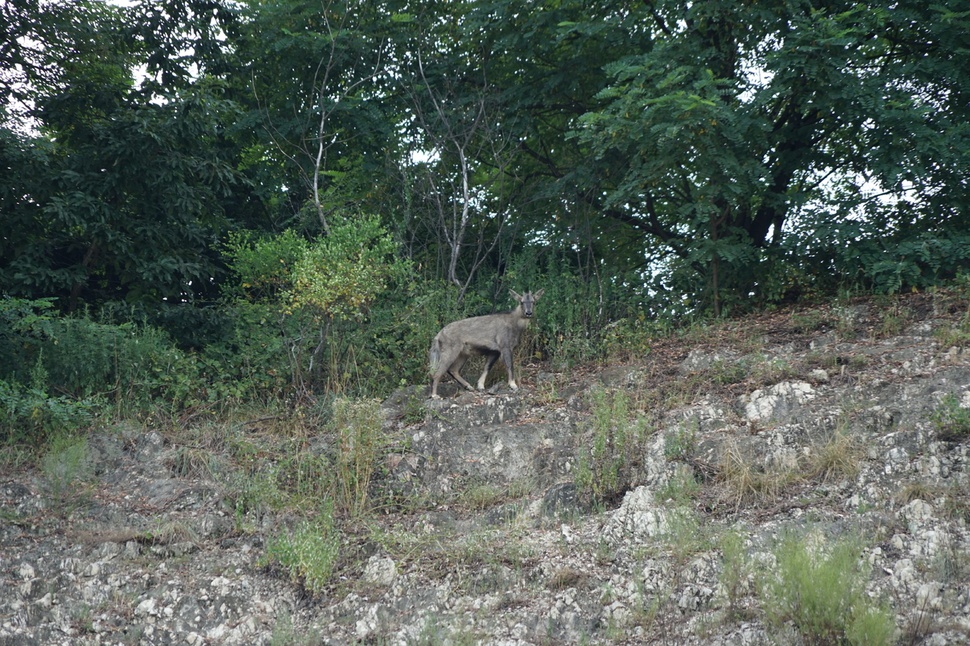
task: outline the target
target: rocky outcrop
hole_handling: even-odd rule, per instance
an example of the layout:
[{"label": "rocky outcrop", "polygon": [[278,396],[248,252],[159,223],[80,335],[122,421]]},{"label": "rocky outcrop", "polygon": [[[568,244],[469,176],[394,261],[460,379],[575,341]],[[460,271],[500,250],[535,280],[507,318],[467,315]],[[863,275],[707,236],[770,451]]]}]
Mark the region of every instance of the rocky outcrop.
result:
[{"label": "rocky outcrop", "polygon": [[[757,644],[811,642],[795,620],[772,613],[765,592],[777,570],[779,541],[796,534],[821,555],[831,546],[855,540],[865,597],[888,611],[899,643],[961,644],[970,639],[970,439],[941,434],[942,421],[970,407],[970,353],[959,336],[940,333],[963,325],[962,312],[940,313],[917,299],[907,320],[890,334],[878,330],[884,315],[875,304],[857,304],[843,321],[835,311],[772,314],[690,339],[660,340],[645,359],[572,375],[525,370],[524,392],[458,393],[444,389],[445,400],[426,401],[427,387],[403,389],[384,403],[385,433],[396,438],[371,497],[390,496],[396,505],[343,528],[342,558],[331,586],[314,596],[260,560],[273,533],[293,522],[293,511],[273,510],[241,521],[230,504],[218,461],[187,469],[185,446],[175,437],[132,426],[106,430],[90,437],[90,489],[66,495],[51,491],[51,473],[25,468],[0,478],[0,644],[597,643]],[[615,468],[622,495],[598,500],[584,486],[591,470]],[[623,393],[626,417],[610,419],[595,393]]]}]

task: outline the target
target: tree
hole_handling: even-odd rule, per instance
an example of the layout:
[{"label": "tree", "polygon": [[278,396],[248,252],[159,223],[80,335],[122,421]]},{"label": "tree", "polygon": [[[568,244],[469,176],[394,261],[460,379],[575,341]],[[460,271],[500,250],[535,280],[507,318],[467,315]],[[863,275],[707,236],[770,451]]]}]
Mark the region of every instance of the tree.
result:
[{"label": "tree", "polygon": [[375,216],[360,216],[353,219],[336,218],[331,223],[329,233],[310,241],[288,230],[279,235],[255,240],[243,235],[232,236],[227,250],[235,277],[236,308],[255,307],[267,319],[275,321],[286,348],[293,385],[301,393],[309,389],[311,378],[323,372],[320,360],[334,322],[363,320],[367,309],[377,296],[384,292],[391,281],[405,276],[409,269],[407,263],[395,257],[396,245]]},{"label": "tree", "polygon": [[[0,192],[0,205],[7,225],[0,245],[0,279],[9,293],[28,296],[57,296],[65,309],[111,301],[142,302],[157,308],[165,301],[177,303],[210,291],[220,273],[220,261],[212,245],[229,225],[222,203],[240,189],[233,167],[234,148],[228,144],[226,127],[235,117],[235,107],[222,97],[222,83],[204,73],[215,58],[212,16],[230,13],[220,1],[144,3],[121,8],[98,2],[63,2],[19,3],[13,9],[25,12],[42,7],[42,13],[17,13],[21,39],[9,55],[21,61],[12,105],[21,108],[4,113],[0,153],[7,169]],[[148,76],[136,83],[134,68],[142,63]],[[188,57],[182,49],[192,46],[196,55]]]},{"label": "tree", "polygon": [[[437,248],[447,250],[444,279],[458,288],[458,303],[462,302],[479,269],[499,244],[503,230],[511,217],[512,205],[500,189],[515,151],[508,133],[502,131],[502,116],[490,95],[493,91],[483,70],[454,69],[455,58],[440,56],[439,37],[424,35],[423,42],[417,43],[417,51],[408,57],[407,75],[402,84],[411,101],[410,112],[413,118],[414,139],[426,149],[417,151],[428,159],[412,165],[423,177],[421,197],[427,201],[438,220],[431,228],[439,241]],[[435,63],[429,65],[423,60],[422,47],[438,49]]]},{"label": "tree", "polygon": [[360,207],[361,195],[372,182],[364,178],[382,168],[385,144],[393,139],[394,120],[387,118],[380,103],[379,76],[383,71],[389,19],[372,3],[332,0],[322,3],[303,0],[258,0],[248,4],[246,16],[234,38],[237,55],[243,66],[250,111],[244,122],[252,129],[249,145],[253,165],[265,166],[296,211],[309,205],[319,229],[327,232],[333,215]]},{"label": "tree", "polygon": [[[585,249],[586,267],[618,280],[636,268],[654,295],[690,296],[692,310],[740,304],[751,297],[771,301],[799,288],[831,289],[833,274],[849,281],[873,276],[859,240],[905,255],[899,244],[918,230],[955,242],[966,218],[966,109],[967,72],[958,62],[967,48],[967,12],[927,1],[907,4],[793,1],[684,3],[659,1],[626,4],[568,1],[543,2],[524,13],[516,4],[502,1],[455,3],[461,19],[454,38],[435,51],[453,66],[488,80],[493,118],[517,145],[515,158],[505,167],[513,208],[523,216],[520,242],[537,237],[561,248]],[[953,273],[970,255],[966,250],[949,263],[909,265],[917,283]],[[474,97],[472,85],[466,84],[454,103]],[[487,167],[485,156],[472,161]]]},{"label": "tree", "polygon": [[[707,283],[708,301],[718,313],[722,290],[743,299],[752,291],[763,297],[779,297],[782,287],[767,262],[784,254],[797,266],[807,260],[801,245],[827,246],[829,240],[806,240],[798,230],[807,224],[810,236],[852,218],[860,218],[886,237],[911,235],[913,226],[949,237],[967,224],[965,206],[967,159],[967,71],[954,61],[966,47],[966,12],[959,13],[929,2],[910,3],[905,10],[889,3],[810,3],[780,1],[765,4],[647,2],[642,10],[657,38],[650,51],[619,58],[606,68],[612,80],[600,95],[607,105],[584,115],[574,132],[596,159],[603,215],[638,231],[681,260],[669,266],[686,280],[677,287],[698,293],[697,275]],[[939,209],[945,209],[949,223],[940,229]],[[831,242],[853,246],[851,237]],[[824,266],[808,270],[828,275]]]}]

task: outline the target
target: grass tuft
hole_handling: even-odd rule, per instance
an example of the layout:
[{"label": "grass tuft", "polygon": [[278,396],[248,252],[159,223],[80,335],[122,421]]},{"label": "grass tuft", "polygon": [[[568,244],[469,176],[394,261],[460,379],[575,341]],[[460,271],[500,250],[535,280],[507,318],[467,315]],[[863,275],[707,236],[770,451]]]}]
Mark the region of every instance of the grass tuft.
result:
[{"label": "grass tuft", "polygon": [[788,535],[781,540],[774,553],[776,565],[772,572],[764,575],[761,595],[762,605],[771,624],[778,628],[790,623],[808,644],[846,644],[872,646],[892,644],[895,628],[892,614],[886,606],[875,602],[867,595],[865,589],[868,573],[862,566],[860,543],[853,539],[836,543],[827,549],[810,538]]}]

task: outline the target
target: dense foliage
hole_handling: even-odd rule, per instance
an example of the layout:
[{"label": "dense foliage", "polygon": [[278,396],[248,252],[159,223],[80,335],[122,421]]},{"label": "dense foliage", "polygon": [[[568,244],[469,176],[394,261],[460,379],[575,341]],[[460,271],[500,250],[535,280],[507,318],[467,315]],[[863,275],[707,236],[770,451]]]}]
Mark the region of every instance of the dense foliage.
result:
[{"label": "dense foliage", "polygon": [[351,0],[147,0],[114,4],[91,0],[10,0],[0,7],[6,39],[0,45],[0,290],[0,396],[14,420],[25,401],[40,401],[51,412],[58,402],[152,392],[185,406],[226,397],[261,397],[291,389],[376,391],[424,378],[424,354],[435,329],[450,318],[505,308],[507,288],[548,290],[529,351],[568,361],[594,357],[643,332],[647,321],[725,313],[848,288],[893,292],[930,286],[961,273],[970,261],[970,2],[799,0],[684,3],[545,0],[528,5],[501,0],[359,2]]}]

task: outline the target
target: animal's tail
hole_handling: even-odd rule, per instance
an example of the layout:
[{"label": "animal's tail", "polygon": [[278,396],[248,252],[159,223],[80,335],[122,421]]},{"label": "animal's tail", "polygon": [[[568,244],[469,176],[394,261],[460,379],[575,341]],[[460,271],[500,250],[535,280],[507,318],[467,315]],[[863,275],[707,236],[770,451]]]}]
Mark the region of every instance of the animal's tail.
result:
[{"label": "animal's tail", "polygon": [[430,370],[431,374],[435,374],[436,371],[440,362],[440,339],[436,336],[433,341],[431,346],[429,359],[430,361]]}]

